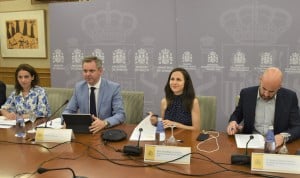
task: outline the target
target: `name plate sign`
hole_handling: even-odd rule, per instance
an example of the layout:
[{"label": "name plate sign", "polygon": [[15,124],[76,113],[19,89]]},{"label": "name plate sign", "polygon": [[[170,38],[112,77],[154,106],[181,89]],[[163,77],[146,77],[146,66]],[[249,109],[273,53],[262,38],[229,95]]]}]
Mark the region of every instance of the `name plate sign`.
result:
[{"label": "name plate sign", "polygon": [[72,129],[60,129],[42,128],[37,128],[36,134],[35,137],[35,141],[38,142],[55,142],[57,143],[71,141],[72,138],[74,138],[74,135]]},{"label": "name plate sign", "polygon": [[251,170],[254,171],[261,171],[272,172],[287,173],[300,174],[300,168],[299,170],[300,164],[300,156],[294,155],[274,154],[256,153],[252,153],[251,160]]},{"label": "name plate sign", "polygon": [[190,164],[191,152],[191,147],[182,147],[172,146],[154,145],[145,145],[144,161],[147,162],[165,162],[172,161],[169,163],[186,164]]}]

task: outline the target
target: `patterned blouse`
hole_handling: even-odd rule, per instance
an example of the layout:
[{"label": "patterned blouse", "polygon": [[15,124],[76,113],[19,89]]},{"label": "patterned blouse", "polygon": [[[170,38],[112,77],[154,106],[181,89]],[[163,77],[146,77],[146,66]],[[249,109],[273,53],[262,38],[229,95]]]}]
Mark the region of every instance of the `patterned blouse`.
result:
[{"label": "patterned blouse", "polygon": [[13,112],[20,115],[28,113],[33,110],[36,115],[36,117],[49,117],[51,114],[49,103],[47,95],[45,91],[46,90],[39,86],[35,86],[34,88],[31,88],[28,95],[24,97],[22,96],[22,92],[19,93],[19,95],[16,95],[16,91],[13,91],[7,99],[4,105],[2,105],[1,109],[4,109],[10,112]]},{"label": "patterned blouse", "polygon": [[179,96],[175,96],[173,101],[172,105],[168,106],[165,112],[165,116],[164,119],[166,119],[177,122],[181,123],[188,126],[192,126],[192,124],[191,111],[186,111],[186,110],[183,105],[182,96],[183,95],[177,95]]}]

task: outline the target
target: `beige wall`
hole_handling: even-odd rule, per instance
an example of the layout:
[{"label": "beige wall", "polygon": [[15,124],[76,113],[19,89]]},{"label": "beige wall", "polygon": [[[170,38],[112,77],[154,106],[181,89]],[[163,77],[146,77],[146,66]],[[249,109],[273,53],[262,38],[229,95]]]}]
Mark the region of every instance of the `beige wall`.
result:
[{"label": "beige wall", "polygon": [[[21,58],[16,59],[14,58],[5,58],[5,59],[0,56],[0,67],[15,67],[19,65],[21,63],[28,63],[37,68],[50,68],[49,51],[49,43],[50,45],[49,36],[49,28],[47,11],[48,9],[48,4],[31,4],[31,0],[0,0],[0,12],[24,11],[29,10],[38,10],[43,9],[45,10],[46,18],[46,29],[47,39],[46,37],[47,43],[47,58],[40,59],[36,58],[37,59]],[[0,17],[1,19],[1,15],[0,13]]]}]

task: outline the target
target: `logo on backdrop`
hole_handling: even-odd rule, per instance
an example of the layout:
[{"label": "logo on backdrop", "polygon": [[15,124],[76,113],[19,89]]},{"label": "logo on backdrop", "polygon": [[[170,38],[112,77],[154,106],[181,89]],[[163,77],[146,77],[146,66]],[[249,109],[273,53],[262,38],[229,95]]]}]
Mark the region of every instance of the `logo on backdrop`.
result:
[{"label": "logo on backdrop", "polygon": [[269,67],[272,67],[273,65],[273,58],[271,53],[269,52],[263,52],[262,54],[261,52],[260,59],[260,65],[257,67],[255,67],[255,70],[257,70],[261,72],[262,72]]},{"label": "logo on backdrop", "polygon": [[220,22],[222,27],[233,39],[237,43],[243,42],[244,43],[251,43],[251,44],[255,41],[256,44],[274,44],[283,33],[287,31],[290,27],[292,23],[292,18],[289,12],[283,9],[279,8],[273,8],[262,4],[256,6],[254,10],[252,5],[248,5],[235,9],[231,9],[222,14],[220,18]]},{"label": "logo on backdrop", "polygon": [[224,67],[225,66],[220,66],[219,63],[219,59],[218,54],[214,51],[210,51],[207,56],[207,64],[206,66],[202,66],[200,67],[208,71],[221,71]]},{"label": "logo on backdrop", "polygon": [[128,70],[126,64],[126,54],[125,50],[121,49],[117,49],[113,51],[113,60],[112,71],[123,71],[127,72]]},{"label": "logo on backdrop", "polygon": [[137,18],[131,13],[123,12],[119,10],[111,8],[111,2],[106,2],[106,8],[97,12],[94,14],[90,14],[84,17],[82,21],[81,27],[84,33],[94,42],[100,42],[102,43],[114,41],[119,42],[125,42],[128,36],[136,29],[137,25]]},{"label": "logo on backdrop", "polygon": [[76,48],[72,53],[72,61],[71,70],[82,70],[82,60],[84,57],[83,53],[80,49]]},{"label": "logo on backdrop", "polygon": [[286,69],[285,67],[285,72],[290,73],[298,73],[296,74],[300,73],[300,54],[296,52],[295,52],[291,54],[289,58],[289,65]]},{"label": "logo on backdrop", "polygon": [[52,68],[55,70],[63,70],[64,68],[64,55],[61,49],[55,49],[53,53],[52,54]]},{"label": "logo on backdrop", "polygon": [[173,56],[170,50],[165,48],[166,49],[162,49],[159,53],[158,60],[157,72],[170,72],[173,68]]},{"label": "logo on backdrop", "polygon": [[250,70],[249,67],[247,67],[245,66],[246,62],[246,58],[244,53],[239,50],[237,52],[233,54],[233,61],[232,59],[233,63],[231,67],[230,66],[230,71],[241,72],[249,71]]},{"label": "logo on backdrop", "polygon": [[149,70],[149,64],[148,66],[149,57],[148,53],[146,49],[140,48],[140,50],[139,48],[135,54],[135,71],[146,72],[150,71]]},{"label": "logo on backdrop", "polygon": [[192,63],[193,61],[193,57],[191,52],[189,51],[185,51],[182,55],[182,64],[179,64],[179,67],[186,68],[184,69],[191,70],[196,70],[196,66],[192,64],[194,63]]}]

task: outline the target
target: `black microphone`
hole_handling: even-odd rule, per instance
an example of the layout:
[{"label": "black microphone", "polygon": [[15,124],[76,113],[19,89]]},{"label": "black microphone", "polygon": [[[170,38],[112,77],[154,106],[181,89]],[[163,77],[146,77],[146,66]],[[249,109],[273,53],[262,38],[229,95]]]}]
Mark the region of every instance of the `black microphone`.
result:
[{"label": "black microphone", "polygon": [[243,165],[250,164],[251,162],[251,158],[248,154],[248,143],[255,137],[252,135],[250,135],[250,137],[246,144],[245,153],[244,155],[232,155],[231,158],[231,164]]},{"label": "black microphone", "polygon": [[143,130],[143,128],[139,128],[139,134],[137,146],[138,148],[139,146],[140,141],[141,133]]},{"label": "black microphone", "polygon": [[53,114],[51,116],[47,118],[45,124],[44,128],[47,128],[47,123],[48,121],[53,119],[53,118],[59,110],[69,102],[69,100],[66,100]]},{"label": "black microphone", "polygon": [[73,178],[86,178],[88,177],[80,176],[76,176],[74,171],[72,171],[74,170],[68,167],[60,168],[47,169],[42,167],[39,167],[37,170],[38,173],[41,174],[42,174],[49,171],[65,170],[70,170],[72,172]]},{"label": "black microphone", "polygon": [[130,145],[124,146],[123,150],[123,154],[124,153],[127,155],[135,156],[139,156],[142,153],[143,149],[143,148],[139,146],[140,141],[141,133],[143,130],[142,128],[139,128],[139,134],[137,146],[134,146]]}]

